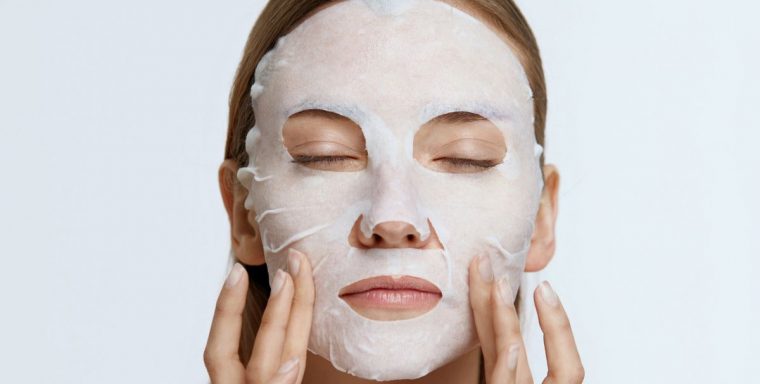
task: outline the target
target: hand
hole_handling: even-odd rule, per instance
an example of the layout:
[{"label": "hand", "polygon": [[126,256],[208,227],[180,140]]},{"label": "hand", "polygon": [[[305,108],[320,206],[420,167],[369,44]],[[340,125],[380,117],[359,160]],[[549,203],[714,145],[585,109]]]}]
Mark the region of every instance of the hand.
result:
[{"label": "hand", "polygon": [[217,384],[296,384],[301,382],[305,367],[307,348],[311,324],[314,299],[314,288],[311,266],[306,256],[300,252],[290,249],[288,257],[288,274],[279,269],[273,281],[271,293],[255,341],[251,357],[246,367],[241,363],[238,352],[243,312],[248,289],[248,277],[246,271],[240,264],[236,264],[227,279],[217,301],[216,308],[204,354],[204,361],[212,383]]},{"label": "hand", "polygon": [[[484,358],[486,383],[493,384],[534,383],[528,364],[516,310],[511,299],[513,295],[507,278],[494,282],[492,269],[488,257],[474,258],[469,269],[470,299],[473,311],[476,328]],[[569,384],[582,383],[585,374],[574,339],[568,318],[558,298],[545,280],[534,292],[534,299],[540,324],[544,337],[548,369],[547,377],[543,380],[543,384]]]}]

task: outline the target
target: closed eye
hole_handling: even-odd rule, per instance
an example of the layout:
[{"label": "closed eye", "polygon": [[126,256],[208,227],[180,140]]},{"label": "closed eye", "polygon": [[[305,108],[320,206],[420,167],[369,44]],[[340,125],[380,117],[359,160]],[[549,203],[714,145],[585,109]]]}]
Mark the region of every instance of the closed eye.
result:
[{"label": "closed eye", "polygon": [[295,155],[293,158],[292,163],[303,164],[326,163],[335,163],[345,161],[358,160],[358,158],[350,156],[324,156],[302,155]]},{"label": "closed eye", "polygon": [[480,170],[491,168],[501,164],[501,161],[491,160],[492,159],[480,160],[463,158],[449,157],[444,157],[440,158],[433,159],[433,161],[442,162],[451,167],[463,169],[482,169]]}]

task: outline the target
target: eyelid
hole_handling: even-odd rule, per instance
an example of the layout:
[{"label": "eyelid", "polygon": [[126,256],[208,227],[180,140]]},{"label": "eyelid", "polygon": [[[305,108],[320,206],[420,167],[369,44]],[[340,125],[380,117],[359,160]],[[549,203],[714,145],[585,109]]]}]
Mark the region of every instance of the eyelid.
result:
[{"label": "eyelid", "polygon": [[295,157],[297,155],[324,156],[340,156],[351,155],[357,157],[361,157],[366,156],[366,150],[359,150],[341,143],[333,141],[310,141],[295,146],[290,150],[291,156]]},{"label": "eyelid", "polygon": [[461,138],[453,141],[449,142],[437,149],[431,158],[467,158],[477,160],[485,160],[498,157],[498,161],[502,160],[508,149],[490,141],[477,138]]}]

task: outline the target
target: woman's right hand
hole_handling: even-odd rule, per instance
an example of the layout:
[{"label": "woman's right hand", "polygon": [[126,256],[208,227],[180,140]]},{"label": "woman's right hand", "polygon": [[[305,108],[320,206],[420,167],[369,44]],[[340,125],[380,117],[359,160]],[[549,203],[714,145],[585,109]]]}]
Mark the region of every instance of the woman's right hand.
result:
[{"label": "woman's right hand", "polygon": [[204,353],[204,361],[212,383],[217,384],[296,384],[301,382],[305,366],[307,348],[311,324],[314,299],[314,288],[311,265],[303,253],[290,249],[288,257],[288,266],[289,274],[279,269],[273,280],[269,300],[263,315],[250,359],[245,367],[240,360],[238,352],[243,312],[248,289],[248,279],[247,272],[240,264],[236,264],[230,273],[218,298],[207,344]]}]

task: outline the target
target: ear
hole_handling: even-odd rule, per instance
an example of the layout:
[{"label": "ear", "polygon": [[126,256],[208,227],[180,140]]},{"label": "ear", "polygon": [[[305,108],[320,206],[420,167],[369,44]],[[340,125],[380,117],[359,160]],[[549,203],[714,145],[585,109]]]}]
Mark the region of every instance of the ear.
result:
[{"label": "ear", "polygon": [[555,252],[555,230],[558,208],[559,174],[557,168],[552,165],[548,164],[543,167],[544,179],[544,187],[541,198],[540,204],[535,223],[535,229],[531,241],[529,252],[526,261],[525,272],[535,272],[541,270],[546,267],[551,260]]},{"label": "ear", "polygon": [[235,256],[241,263],[249,265],[261,265],[265,263],[262,243],[259,234],[258,224],[255,220],[255,212],[246,210],[244,203],[249,192],[237,181],[237,174],[238,166],[234,160],[226,159],[219,168],[219,186],[225,208],[230,222],[232,251]]}]

